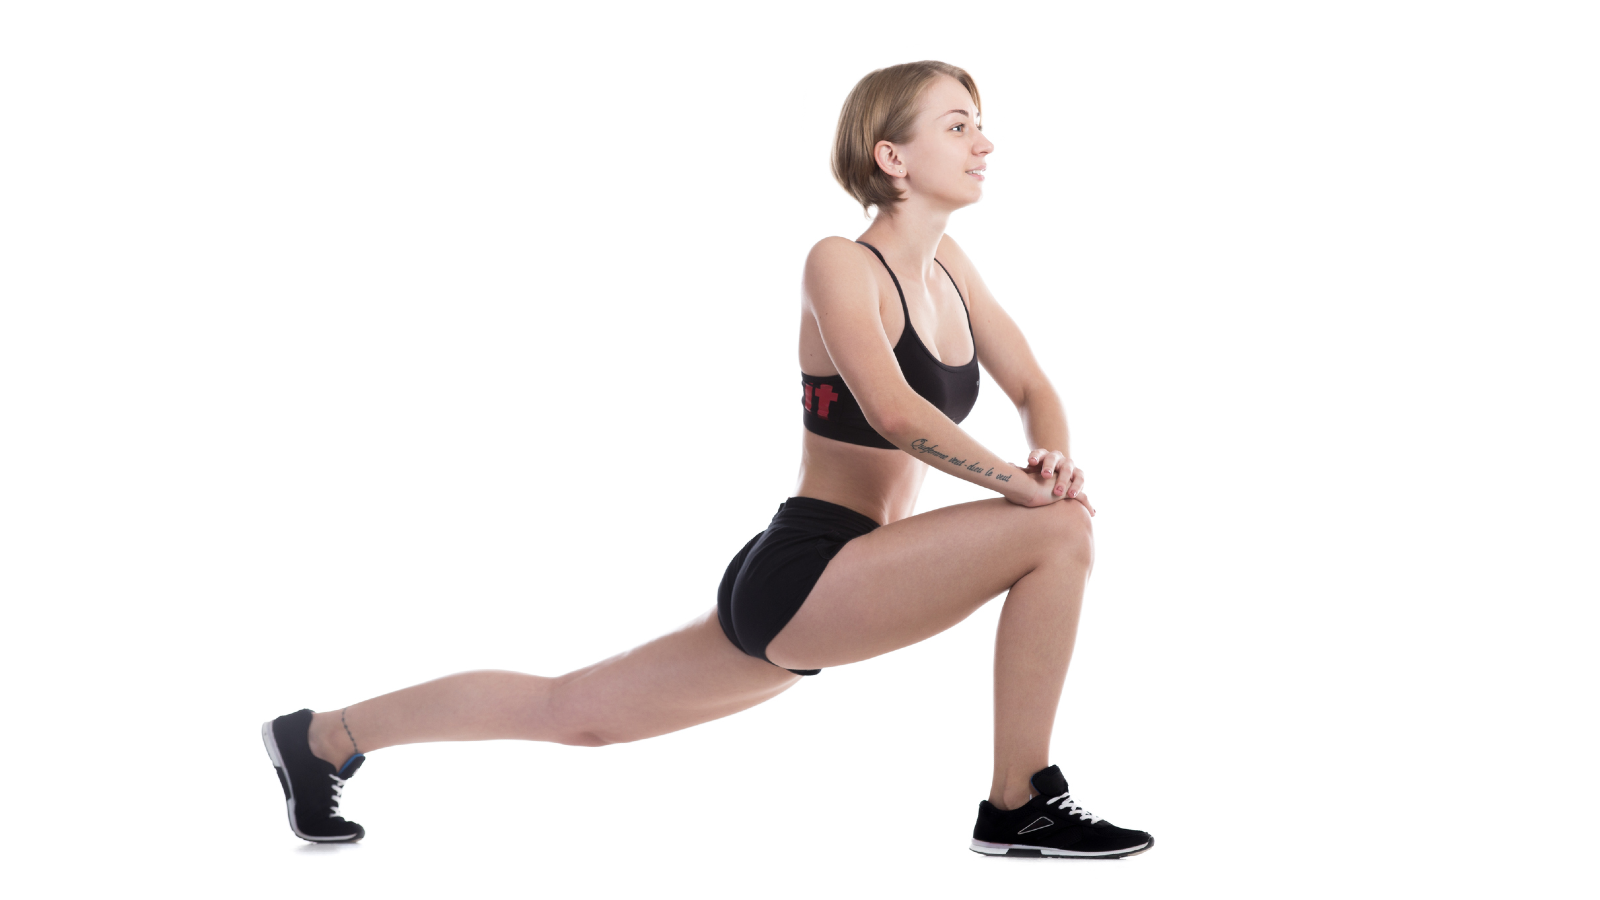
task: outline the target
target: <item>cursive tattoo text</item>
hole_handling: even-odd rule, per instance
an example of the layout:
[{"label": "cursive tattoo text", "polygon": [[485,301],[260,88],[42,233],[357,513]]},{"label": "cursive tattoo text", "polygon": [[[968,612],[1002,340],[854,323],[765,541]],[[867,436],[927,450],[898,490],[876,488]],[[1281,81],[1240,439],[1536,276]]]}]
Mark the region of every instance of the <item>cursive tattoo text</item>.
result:
[{"label": "cursive tattoo text", "polygon": [[919,438],[910,443],[910,448],[917,453],[929,455],[945,461],[954,466],[961,467],[985,477],[991,477],[998,481],[1009,482],[1012,476],[1008,474],[996,474],[993,467],[986,467],[980,462],[973,462],[969,464],[967,459],[954,458],[947,454],[939,452],[936,444],[929,444],[925,438]]}]

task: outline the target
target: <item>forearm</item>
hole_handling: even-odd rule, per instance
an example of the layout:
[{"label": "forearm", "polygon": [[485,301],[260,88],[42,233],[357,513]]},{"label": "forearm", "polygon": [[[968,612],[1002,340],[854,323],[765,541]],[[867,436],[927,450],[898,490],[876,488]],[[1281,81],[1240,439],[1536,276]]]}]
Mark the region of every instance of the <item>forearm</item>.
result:
[{"label": "forearm", "polygon": [[1029,451],[1040,449],[1058,451],[1071,459],[1067,420],[1063,407],[1052,386],[1045,382],[1029,389],[1018,408]]},{"label": "forearm", "polygon": [[919,397],[899,424],[880,432],[897,447],[938,470],[1013,498],[1023,496],[1028,488],[1027,475],[1022,469],[1008,462],[970,436],[936,407]]}]

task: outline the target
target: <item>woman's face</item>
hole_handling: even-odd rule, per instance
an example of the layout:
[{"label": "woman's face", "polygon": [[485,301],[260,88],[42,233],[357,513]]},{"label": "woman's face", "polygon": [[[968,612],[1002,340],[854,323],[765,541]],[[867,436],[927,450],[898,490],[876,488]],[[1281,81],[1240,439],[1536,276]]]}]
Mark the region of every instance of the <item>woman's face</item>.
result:
[{"label": "woman's face", "polygon": [[[966,88],[951,76],[941,76],[924,90],[911,141],[900,145],[880,144],[879,162],[890,160],[889,172],[900,187],[909,189],[912,194],[925,196],[939,206],[955,209],[969,205],[981,199],[983,175],[987,156],[994,148],[978,127],[977,108]],[[883,147],[892,147],[893,153],[884,154]]]}]

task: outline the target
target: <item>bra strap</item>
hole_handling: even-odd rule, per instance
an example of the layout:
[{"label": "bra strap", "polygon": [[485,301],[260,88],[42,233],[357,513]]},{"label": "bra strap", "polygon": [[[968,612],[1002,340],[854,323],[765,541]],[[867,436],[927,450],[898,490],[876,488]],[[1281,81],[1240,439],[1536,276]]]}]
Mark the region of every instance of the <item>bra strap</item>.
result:
[{"label": "bra strap", "polygon": [[903,291],[897,278],[879,250],[866,242],[857,240],[856,242],[868,247],[877,257],[889,273],[900,297],[907,327],[910,325],[909,311],[905,300]]},{"label": "bra strap", "polygon": [[961,293],[953,277],[942,263],[935,258],[935,262],[944,270],[951,281],[952,285],[956,290],[959,298],[963,304],[964,310],[968,319],[969,327],[969,334],[972,338],[975,346],[975,334],[972,329],[972,325],[970,315],[970,308],[967,307],[964,297]]}]

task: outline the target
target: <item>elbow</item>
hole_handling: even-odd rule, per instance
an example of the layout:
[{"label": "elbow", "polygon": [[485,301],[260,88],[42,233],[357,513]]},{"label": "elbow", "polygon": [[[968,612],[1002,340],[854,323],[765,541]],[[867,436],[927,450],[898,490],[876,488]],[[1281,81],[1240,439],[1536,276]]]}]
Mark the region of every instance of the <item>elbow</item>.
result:
[{"label": "elbow", "polygon": [[874,429],[884,438],[898,447],[907,442],[903,438],[904,420],[900,418],[885,418],[880,422],[873,424]]},{"label": "elbow", "polygon": [[876,410],[868,416],[869,424],[883,437],[897,446],[901,446],[908,442],[905,432],[911,425],[911,418],[905,411],[897,409]]},{"label": "elbow", "polygon": [[926,431],[919,433],[909,433],[917,429],[927,427],[926,412],[934,407],[907,387],[904,391],[885,396],[872,397],[872,402],[862,404],[862,411],[869,424],[883,437],[899,448],[918,437],[927,437]]}]

